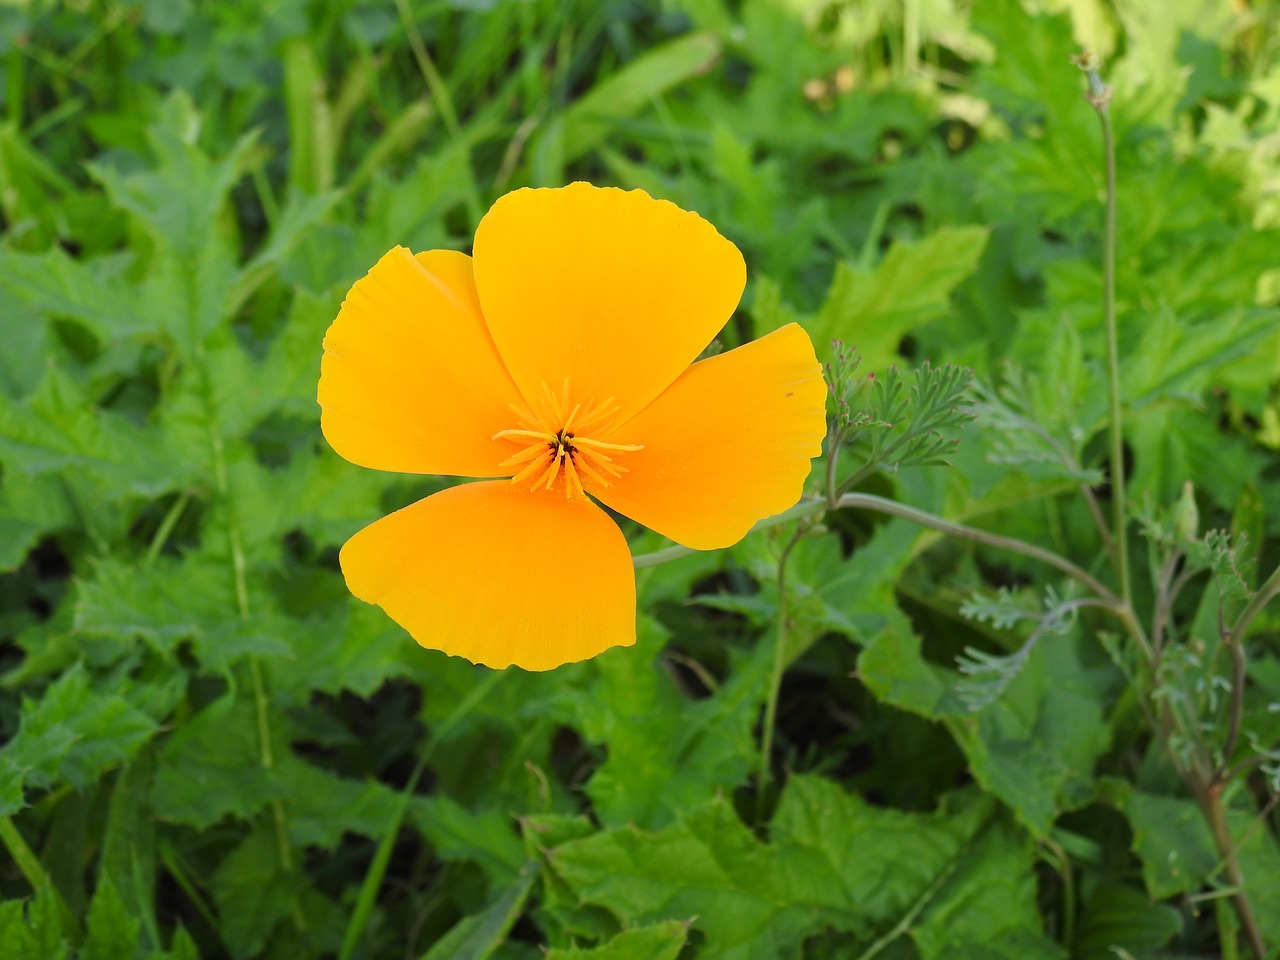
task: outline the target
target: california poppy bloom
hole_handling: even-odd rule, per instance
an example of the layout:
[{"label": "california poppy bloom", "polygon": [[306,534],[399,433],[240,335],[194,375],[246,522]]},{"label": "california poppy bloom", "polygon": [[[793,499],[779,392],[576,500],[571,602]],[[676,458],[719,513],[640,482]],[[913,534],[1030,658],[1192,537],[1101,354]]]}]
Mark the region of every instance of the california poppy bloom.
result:
[{"label": "california poppy bloom", "polygon": [[796,504],[825,430],[825,388],[810,340],[795,323],[720,356],[693,362],[733,313],[745,284],[745,264],[737,248],[701,217],[643,193],[576,183],[560,189],[520,189],[499,199],[478,225],[472,257],[453,251],[392,249],[350,291],[326,335],[318,393],[323,434],[338,453],[355,464],[379,470],[493,479],[450,487],[375,522],[354,535],[341,550],[340,565],[352,594],[381,608],[423,645],[494,667],[553,668],[635,640],[635,580],[628,546],[620,529],[596,501],[692,549],[717,549],[737,542],[755,522]]}]

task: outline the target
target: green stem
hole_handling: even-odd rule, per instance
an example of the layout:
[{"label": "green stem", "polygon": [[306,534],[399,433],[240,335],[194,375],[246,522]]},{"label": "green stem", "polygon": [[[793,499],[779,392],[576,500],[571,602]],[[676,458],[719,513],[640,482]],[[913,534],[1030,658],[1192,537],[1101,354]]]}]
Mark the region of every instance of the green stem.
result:
[{"label": "green stem", "polygon": [[[408,0],[396,0],[396,6],[413,55],[428,88],[429,92],[452,139],[458,144],[463,144],[464,139],[456,110],[447,87],[429,54],[413,16]],[[472,227],[478,224],[484,212],[474,178],[468,170],[463,187],[464,199]]]},{"label": "green stem", "polygon": [[36,895],[44,894],[52,897],[64,931],[69,935],[73,935],[76,928],[75,918],[37,856],[31,849],[9,816],[0,817],[0,840]]},{"label": "green stem", "polygon": [[912,925],[956,870],[962,858],[958,855],[943,869],[894,927],[873,943],[858,956],[857,960],[872,960],[895,941],[909,931]]},{"label": "green stem", "polygon": [[1252,622],[1265,606],[1280,593],[1280,567],[1277,567],[1271,574],[1229,630],[1229,641],[1235,643],[1242,643],[1248,629]]},{"label": "green stem", "polygon": [[968,540],[1026,556],[1051,566],[1085,586],[1117,613],[1126,606],[1124,602],[1084,569],[1055,553],[1033,544],[948,521],[933,514],[885,498],[869,494],[851,493],[840,497],[841,508],[861,508],[901,518],[959,539]]},{"label": "green stem", "polygon": [[[232,496],[224,446],[217,424],[213,394],[206,375],[206,404],[210,415],[209,428],[216,488],[226,507],[228,538],[238,618],[247,621],[251,612],[247,583],[247,565],[235,502]],[[269,703],[264,677],[258,657],[250,655],[249,662],[257,721],[261,767],[270,773],[274,768],[274,757],[271,742]],[[283,874],[293,875],[294,868],[283,801],[276,799],[270,805],[275,829],[279,861]],[[295,927],[301,936],[307,929],[307,924],[296,896],[292,900],[292,916]]]},{"label": "green stem", "polygon": [[489,695],[509,672],[503,671],[489,671],[483,680],[477,684],[443,721],[433,729],[424,746],[414,769],[400,796],[399,801],[385,830],[366,873],[353,911],[345,931],[339,954],[339,960],[350,960],[358,945],[370,918],[411,798],[419,781],[438,745],[457,723]]},{"label": "green stem", "polygon": [[38,893],[41,889],[47,887],[52,890],[53,886],[39,859],[30,848],[9,816],[0,818],[0,840],[28,882],[33,891]]},{"label": "green stem", "polygon": [[149,545],[143,560],[143,566],[148,567],[154,564],[186,507],[192,498],[192,494],[188,491],[183,491],[176,499],[164,516]]},{"label": "green stem", "polygon": [[[795,506],[774,516],[765,518],[755,524],[748,533],[760,531],[821,512],[828,508],[825,499],[805,499]],[[678,559],[699,551],[678,544],[652,552],[633,556],[633,565],[637,570],[658,565]]]},{"label": "green stem", "polygon": [[1192,786],[1211,831],[1216,846],[1223,863],[1223,870],[1245,938],[1257,960],[1266,960],[1267,948],[1248,897],[1244,876],[1240,867],[1235,845],[1231,835],[1222,798],[1223,786],[1217,783],[1204,788],[1194,782]]},{"label": "green stem", "polygon": [[785,671],[788,642],[788,623],[786,573],[786,564],[792,550],[805,534],[803,528],[796,531],[779,556],[777,571],[777,585],[779,597],[773,668],[771,672],[762,727],[761,744],[757,774],[756,819],[757,824],[763,823],[765,806],[765,788],[770,778],[771,758],[779,697],[782,678]]},{"label": "green stem", "polygon": [[1098,114],[1102,130],[1105,167],[1105,207],[1103,269],[1104,287],[1104,319],[1106,331],[1110,407],[1111,487],[1113,511],[1113,526],[1122,598],[1127,606],[1131,604],[1132,594],[1127,531],[1127,499],[1124,460],[1122,397],[1120,379],[1115,287],[1117,189],[1114,137],[1109,112],[1111,89],[1102,83],[1096,71],[1090,69],[1086,73],[1091,88],[1087,98]]},{"label": "green stem", "polygon": [[[1087,571],[1058,554],[1034,544],[945,520],[933,514],[876,495],[857,493],[845,493],[839,498],[838,507],[868,510],[904,519],[955,538],[971,541],[1031,558],[1054,568],[1086,587],[1115,615],[1124,623],[1126,630],[1150,661],[1152,654],[1150,644],[1131,607]],[[751,530],[757,531],[822,512],[829,507],[825,498],[803,500],[783,513],[760,521]],[[686,547],[677,545],[634,557],[633,562],[636,568],[643,568],[674,560],[694,552]],[[1264,591],[1276,580],[1275,590],[1280,593],[1280,571],[1272,577]]]}]

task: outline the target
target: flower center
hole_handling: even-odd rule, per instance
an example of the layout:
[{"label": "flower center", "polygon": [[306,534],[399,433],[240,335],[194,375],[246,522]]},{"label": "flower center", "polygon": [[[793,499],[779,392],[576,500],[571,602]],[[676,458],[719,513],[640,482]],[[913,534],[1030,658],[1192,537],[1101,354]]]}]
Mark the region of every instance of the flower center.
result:
[{"label": "flower center", "polygon": [[628,470],[614,461],[618,454],[640,450],[642,446],[607,443],[594,437],[608,436],[613,426],[607,420],[619,411],[611,396],[603,402],[569,405],[569,387],[566,379],[560,398],[555,396],[543,381],[538,411],[511,407],[522,427],[498,432],[492,439],[504,439],[520,445],[521,449],[498,465],[516,471],[510,482],[517,484],[531,480],[529,490],[550,489],[563,473],[566,498],[585,495],[583,480],[584,476],[605,488]]}]

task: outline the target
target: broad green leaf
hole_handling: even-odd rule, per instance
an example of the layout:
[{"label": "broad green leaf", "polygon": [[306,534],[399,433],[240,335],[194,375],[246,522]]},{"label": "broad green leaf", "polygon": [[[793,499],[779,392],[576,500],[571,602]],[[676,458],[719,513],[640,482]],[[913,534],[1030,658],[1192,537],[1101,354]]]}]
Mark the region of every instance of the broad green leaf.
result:
[{"label": "broad green leaf", "polygon": [[1133,828],[1133,848],[1142,863],[1145,884],[1152,899],[1163,899],[1199,888],[1207,875],[1215,869],[1218,860],[1210,831],[1195,803],[1188,798],[1157,795],[1134,789],[1129,795],[1125,812]]},{"label": "broad green leaf", "polygon": [[805,325],[824,354],[829,341],[839,338],[862,357],[862,370],[878,373],[899,360],[898,349],[903,336],[946,312],[953,289],[974,271],[986,243],[987,229],[979,227],[943,227],[913,244],[895,243],[873,271],[850,262],[839,263],[821,310]]},{"label": "broad green leaf", "polygon": [[1052,637],[1034,647],[1023,669],[999,700],[977,713],[968,715],[955,691],[960,675],[926,662],[920,654],[920,640],[903,628],[881,634],[869,645],[859,661],[859,673],[871,689],[888,702],[931,719],[950,718],[952,730],[970,762],[976,780],[1013,809],[1024,824],[1039,836],[1045,836],[1060,812],[1089,802],[1093,765],[1109,744],[1109,734],[1099,698],[1107,680],[1084,669],[1069,637]]},{"label": "broad green leaf", "polygon": [[689,922],[672,920],[625,929],[605,943],[595,947],[552,948],[546,952],[546,960],[676,960],[687,941]]},{"label": "broad green leaf", "polygon": [[509,931],[524,910],[524,905],[538,875],[537,866],[531,865],[495,900],[481,912],[465,917],[446,934],[423,956],[422,960],[487,960],[505,940]]},{"label": "broad green leaf", "polygon": [[112,412],[97,408],[74,381],[54,367],[49,370],[29,402],[21,404],[0,395],[0,461],[8,470],[34,476],[56,472],[93,491],[95,496],[116,503],[130,496],[149,497],[183,486],[190,470],[174,457],[163,439]]},{"label": "broad green leaf", "polygon": [[236,700],[228,693],[185,722],[164,744],[153,784],[152,805],[157,817],[205,830],[226,816],[247,820],[273,800],[280,799],[286,791],[277,774],[262,768],[257,718],[253,704]]},{"label": "broad green leaf", "polygon": [[494,882],[504,884],[516,877],[525,859],[519,837],[515,834],[511,815],[504,810],[492,807],[485,808],[465,807],[446,796],[416,797],[408,808],[408,821],[429,840],[440,858],[452,862],[470,861],[477,863]]},{"label": "broad green leaf", "polygon": [[648,828],[661,825],[718,790],[732,790],[743,781],[756,759],[756,745],[753,730],[764,695],[771,654],[764,647],[752,659],[743,662],[726,684],[711,697],[689,704],[656,658],[666,634],[650,617],[640,620],[637,646],[604,653],[596,662],[601,676],[590,697],[576,707],[585,737],[605,744],[609,755],[586,787],[602,821],[608,824],[634,823]]},{"label": "broad green leaf", "polygon": [[135,955],[140,928],[140,924],[130,911],[129,907],[107,874],[102,872],[88,912],[86,938],[82,956],[84,960],[124,960]]},{"label": "broad green leaf", "polygon": [[118,255],[88,259],[74,259],[57,247],[41,254],[29,254],[5,250],[0,252],[0,286],[15,303],[45,319],[70,320],[85,328],[103,345],[146,329],[139,316],[148,310],[126,278],[130,257]]},{"label": "broad green leaf", "polygon": [[55,896],[46,888],[42,888],[31,901],[7,901],[0,904],[0,956],[14,960],[67,960],[71,951],[64,939],[59,907]]},{"label": "broad green leaf", "polygon": [[199,277],[218,232],[217,220],[230,190],[242,174],[246,156],[255,139],[252,134],[242,137],[222,159],[212,160],[197,146],[202,119],[185,91],[177,91],[164,101],[154,122],[147,128],[147,141],[156,162],[150,169],[128,172],[100,163],[89,164],[89,172],[106,190],[114,206],[137,217],[159,244],[176,254],[175,263],[197,266],[192,275]]},{"label": "broad green leaf", "polygon": [[99,876],[108,878],[121,899],[142,922],[145,938],[153,946],[159,947],[158,926],[154,911],[157,870],[156,842],[157,826],[150,805],[150,790],[154,767],[153,754],[145,752],[122,767],[114,782],[99,861]]},{"label": "broad green leaf", "polygon": [[[800,942],[827,929],[851,935],[845,942],[870,944],[908,915],[934,918],[912,930],[926,956],[941,956],[943,951],[984,949],[1000,940],[1002,927],[1023,927],[1035,914],[1032,846],[1014,827],[993,820],[994,811],[986,799],[962,798],[929,816],[876,809],[821,778],[797,776],[789,781],[771,825],[772,844],[756,841],[723,799],[692,810],[676,823],[651,835],[626,826],[565,843],[547,853],[549,864],[580,898],[608,908],[624,925],[694,917],[694,928],[706,938],[699,954],[711,959],[797,957]],[[1048,942],[1023,930],[1018,941],[1023,956],[1060,957]]]},{"label": "broad green leaf", "polygon": [[69,486],[54,472],[32,476],[13,469],[0,478],[0,572],[7,572],[18,567],[41,538],[64,529],[77,527],[78,521]]},{"label": "broad green leaf", "polygon": [[107,769],[130,758],[154,734],[157,724],[117,692],[101,693],[94,690],[84,666],[75,665],[49,686],[38,700],[24,700],[18,734],[0,750],[0,797],[6,802],[0,816],[14,813],[13,800],[20,800],[22,783],[34,788],[47,788],[62,780],[79,789],[96,782]]},{"label": "broad green leaf", "polygon": [[1178,912],[1166,904],[1154,903],[1138,889],[1118,884],[1101,884],[1092,892],[1084,906],[1081,923],[1073,945],[1073,956],[1082,960],[1112,960],[1117,954],[1115,948],[1121,948],[1135,956],[1150,955],[1161,948],[1183,928]]},{"label": "broad green leaf", "polygon": [[108,637],[125,643],[141,639],[161,652],[170,653],[181,640],[203,638],[212,631],[227,629],[236,620],[230,570],[225,565],[216,565],[207,558],[186,557],[177,561],[163,560],[149,566],[108,558],[93,566],[93,577],[79,582],[75,607],[75,629],[91,636]]},{"label": "broad green leaf", "polygon": [[956,692],[957,675],[943,667],[927,662],[921,653],[921,640],[905,617],[894,610],[887,626],[872,636],[860,655],[858,662],[859,675],[877,697],[887,703],[930,719],[961,715],[966,709],[963,702]]},{"label": "broad green leaf", "polygon": [[221,862],[212,878],[212,893],[218,910],[220,935],[233,958],[250,958],[260,953],[277,925],[289,916],[296,896],[296,874],[286,873],[281,864],[281,856],[274,825],[265,817]]},{"label": "broad green leaf", "polygon": [[[303,619],[281,624],[280,638],[287,644],[286,655],[275,664],[274,671],[277,685],[283,690],[332,693],[349,690],[364,698],[370,696],[387,680],[398,677],[419,675],[425,669],[421,663],[422,651],[403,630],[375,607],[352,600],[343,603],[336,615]],[[344,590],[344,585],[335,578],[325,580],[325,588]]]}]

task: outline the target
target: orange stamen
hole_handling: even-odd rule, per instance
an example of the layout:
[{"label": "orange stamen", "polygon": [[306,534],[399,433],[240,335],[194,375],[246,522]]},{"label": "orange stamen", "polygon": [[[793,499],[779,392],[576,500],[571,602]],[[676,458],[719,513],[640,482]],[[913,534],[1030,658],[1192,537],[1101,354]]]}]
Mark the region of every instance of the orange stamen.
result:
[{"label": "orange stamen", "polygon": [[[626,468],[613,462],[616,455],[643,449],[640,445],[617,444],[596,438],[609,435],[613,426],[607,421],[620,410],[611,397],[599,404],[592,402],[572,404],[567,378],[558,397],[543,381],[537,411],[515,405],[510,407],[521,427],[500,431],[492,439],[504,439],[520,445],[520,449],[498,465],[516,471],[510,480],[516,484],[532,481],[529,490],[551,489],[561,476],[566,498],[585,496],[583,477],[604,488],[627,472]],[[596,436],[586,437],[581,434],[588,429]]]}]

